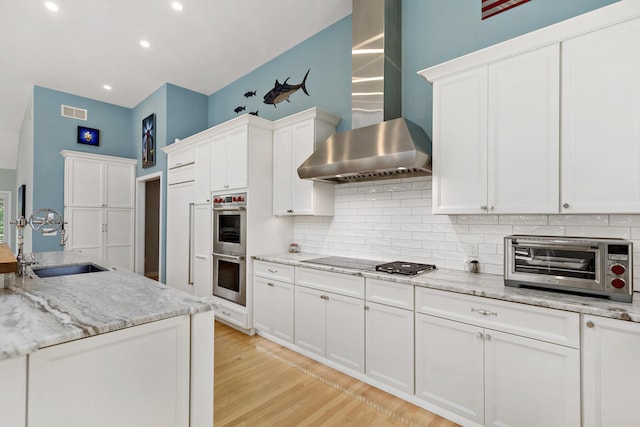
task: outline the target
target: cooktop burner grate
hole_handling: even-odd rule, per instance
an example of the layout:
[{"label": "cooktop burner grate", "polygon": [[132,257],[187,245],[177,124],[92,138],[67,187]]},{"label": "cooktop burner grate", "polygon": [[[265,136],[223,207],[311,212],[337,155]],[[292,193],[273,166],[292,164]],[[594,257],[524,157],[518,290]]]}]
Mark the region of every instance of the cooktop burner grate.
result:
[{"label": "cooktop burner grate", "polygon": [[436,269],[436,265],[432,264],[425,264],[406,262],[398,261],[377,265],[375,266],[376,271],[385,272],[391,274],[414,275],[420,274],[426,272]]}]

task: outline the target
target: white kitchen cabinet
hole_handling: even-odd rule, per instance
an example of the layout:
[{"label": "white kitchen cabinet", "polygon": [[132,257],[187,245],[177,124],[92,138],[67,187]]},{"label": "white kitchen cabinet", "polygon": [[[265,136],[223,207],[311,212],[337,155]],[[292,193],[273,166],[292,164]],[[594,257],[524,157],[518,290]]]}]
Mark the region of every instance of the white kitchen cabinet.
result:
[{"label": "white kitchen cabinet", "polygon": [[26,402],[27,394],[27,360],[26,356],[18,357],[0,360],[0,377],[2,380],[0,383],[0,417],[2,421],[2,425],[11,426],[26,426],[26,410],[27,406]]},{"label": "white kitchen cabinet", "polygon": [[214,136],[211,139],[211,191],[224,191],[247,187],[247,163],[248,129],[247,125],[243,125]]},{"label": "white kitchen cabinet", "polygon": [[195,158],[197,159],[194,168],[195,190],[194,198],[196,203],[203,203],[210,202],[211,196],[211,156],[210,141],[208,137],[194,143]]},{"label": "white kitchen cabinet", "polygon": [[583,377],[583,427],[633,426],[637,424],[640,417],[636,393],[638,380],[640,376],[640,365],[637,358],[640,353],[640,324],[627,321],[584,315],[582,325],[583,351],[582,369]]},{"label": "white kitchen cabinet", "polygon": [[[515,304],[427,289],[416,289],[416,395],[424,400],[482,425],[491,426],[539,426],[543,425],[580,426],[580,359],[579,340],[574,339],[579,330],[577,314]],[[558,341],[569,345],[558,345]]]},{"label": "white kitchen cabinet", "polygon": [[294,343],[294,266],[284,265],[256,260],[253,264],[254,277],[253,282],[253,326],[259,333],[268,335],[288,343]]},{"label": "white kitchen cabinet", "polygon": [[315,354],[326,358],[358,372],[364,372],[364,301],[360,299],[295,285],[295,344],[301,348]]},{"label": "white kitchen cabinet", "polygon": [[559,44],[549,46],[439,79],[434,82],[433,213],[552,213],[558,211],[559,173]]},{"label": "white kitchen cabinet", "polygon": [[366,375],[396,389],[410,394],[414,394],[414,287],[410,285],[371,278],[367,278],[365,282],[366,303],[365,311]]},{"label": "white kitchen cabinet", "polygon": [[195,185],[194,180],[167,185],[167,224],[166,247],[166,284],[177,289],[194,294],[193,281],[193,252],[194,200]]},{"label": "white kitchen cabinet", "polygon": [[190,316],[181,316],[126,329],[39,350],[29,356],[28,405],[28,423],[29,427],[120,426],[189,426],[190,362]]},{"label": "white kitchen cabinet", "polygon": [[316,144],[325,140],[335,132],[335,128],[340,118],[316,108],[308,110],[292,115],[274,122],[273,139],[273,180],[273,215],[334,215],[334,184],[298,178],[297,169],[315,150]]},{"label": "white kitchen cabinet", "polygon": [[289,343],[293,343],[294,339],[294,285],[276,280],[264,278],[265,277],[254,276],[253,287],[254,298],[253,321],[253,327],[261,333],[265,333]]},{"label": "white kitchen cabinet", "polygon": [[61,153],[65,159],[65,206],[84,207],[104,207],[133,208],[135,195],[134,190],[136,160],[116,157],[83,153],[63,150]]},{"label": "white kitchen cabinet", "polygon": [[137,160],[68,151],[61,152],[65,160],[65,176],[64,213],[68,238],[66,246],[67,250],[81,249],[109,265],[113,265],[130,270],[134,268],[134,224],[135,218],[134,199],[135,167]]},{"label": "white kitchen cabinet", "polygon": [[[414,394],[414,311],[407,310],[367,301],[365,308],[366,354],[366,367],[365,371],[368,376],[409,394]],[[402,285],[409,288],[413,287],[410,285]]]},{"label": "white kitchen cabinet", "polygon": [[193,267],[193,291],[196,296],[207,297],[212,295],[212,215],[211,204],[206,202],[201,203],[195,203],[193,206],[193,231],[192,235],[193,243],[193,254],[192,259]]},{"label": "white kitchen cabinet", "polygon": [[625,22],[563,41],[562,78],[562,191],[561,200],[563,213],[640,213],[640,108],[640,17]]},{"label": "white kitchen cabinet", "polygon": [[560,48],[558,44],[548,46],[488,65],[489,80],[488,95],[488,174],[487,213],[557,213],[559,196],[559,143],[560,74],[559,70]]}]

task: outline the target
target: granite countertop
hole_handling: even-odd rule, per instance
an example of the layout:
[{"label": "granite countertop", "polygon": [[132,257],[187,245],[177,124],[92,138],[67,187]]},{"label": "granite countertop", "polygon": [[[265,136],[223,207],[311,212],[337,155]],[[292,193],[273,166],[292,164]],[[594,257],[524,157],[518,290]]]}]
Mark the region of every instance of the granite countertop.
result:
[{"label": "granite countertop", "polygon": [[360,276],[367,278],[375,278],[410,285],[435,289],[525,304],[629,321],[640,322],[640,293],[635,293],[633,303],[614,302],[596,297],[580,296],[549,291],[509,287],[505,287],[503,276],[499,275],[476,273],[471,273],[455,270],[439,269],[412,277],[377,272],[373,269],[361,271],[347,268],[320,265],[302,262],[310,259],[328,256],[326,255],[305,253],[292,254],[286,253],[255,256],[252,258],[259,260]]},{"label": "granite countertop", "polygon": [[[0,290],[0,360],[25,355],[46,347],[167,318],[213,310],[214,306],[211,300],[187,294],[145,277],[125,270],[110,269],[102,272],[45,278],[38,278],[32,275],[14,278]],[[66,265],[90,262],[100,265],[105,265],[92,259],[78,251],[37,253],[38,267],[56,265]]]}]

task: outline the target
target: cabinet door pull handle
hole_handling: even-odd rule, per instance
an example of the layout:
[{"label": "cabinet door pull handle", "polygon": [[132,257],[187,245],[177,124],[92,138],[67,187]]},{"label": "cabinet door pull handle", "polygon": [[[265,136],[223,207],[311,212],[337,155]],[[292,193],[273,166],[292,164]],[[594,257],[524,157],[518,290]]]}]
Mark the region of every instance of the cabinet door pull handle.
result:
[{"label": "cabinet door pull handle", "polygon": [[477,332],[476,335],[476,337],[480,339],[484,339],[484,336],[482,332]]},{"label": "cabinet door pull handle", "polygon": [[269,272],[274,274],[278,273],[278,270],[274,270],[270,268],[268,270]]},{"label": "cabinet door pull handle", "polygon": [[274,287],[274,284],[270,282],[267,282],[267,285],[271,287]]},{"label": "cabinet door pull handle", "polygon": [[594,328],[595,326],[594,322],[590,321],[587,321],[586,324],[587,327],[590,328]]},{"label": "cabinet door pull handle", "polygon": [[491,335],[487,334],[485,334],[485,340],[490,341],[491,339]]},{"label": "cabinet door pull handle", "polygon": [[471,307],[471,312],[476,312],[485,316],[496,316],[497,318],[498,313],[484,309],[479,309]]},{"label": "cabinet door pull handle", "polygon": [[370,308],[367,304],[366,306],[365,304],[364,309],[366,311],[370,310]]},{"label": "cabinet door pull handle", "polygon": [[570,207],[571,206],[567,203],[565,203],[561,206],[566,209]]},{"label": "cabinet door pull handle", "polygon": [[487,210],[487,206],[486,205],[482,205],[480,208],[480,209],[485,211]]},{"label": "cabinet door pull handle", "polygon": [[320,298],[325,300],[329,300],[329,297],[326,295],[321,295]]}]

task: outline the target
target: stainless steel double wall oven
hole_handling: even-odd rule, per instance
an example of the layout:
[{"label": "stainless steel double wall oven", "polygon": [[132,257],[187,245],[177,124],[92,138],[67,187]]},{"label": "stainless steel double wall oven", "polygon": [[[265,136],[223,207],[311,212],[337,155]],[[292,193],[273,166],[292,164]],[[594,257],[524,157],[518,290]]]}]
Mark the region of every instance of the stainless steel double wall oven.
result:
[{"label": "stainless steel double wall oven", "polygon": [[220,297],[241,305],[246,305],[246,243],[247,221],[247,193],[242,193],[212,195],[213,205],[213,295]]}]

